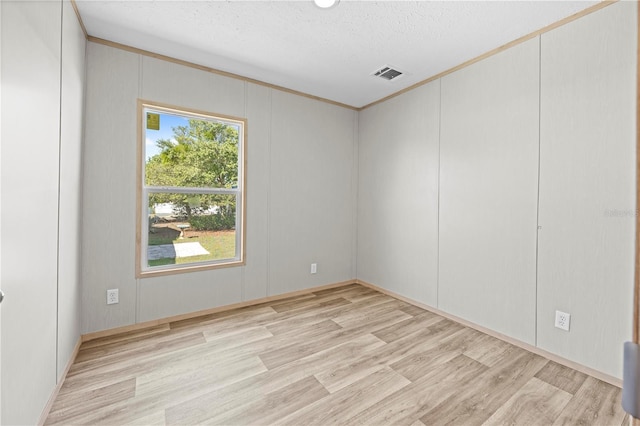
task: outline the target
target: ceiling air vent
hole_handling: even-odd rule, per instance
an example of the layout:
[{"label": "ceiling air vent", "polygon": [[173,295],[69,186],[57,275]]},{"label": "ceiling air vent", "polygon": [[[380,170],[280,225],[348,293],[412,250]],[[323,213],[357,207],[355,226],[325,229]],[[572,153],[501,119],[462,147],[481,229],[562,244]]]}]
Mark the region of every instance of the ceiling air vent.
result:
[{"label": "ceiling air vent", "polygon": [[403,72],[397,70],[389,66],[385,66],[373,73],[374,76],[382,78],[389,81],[397,78],[403,75]]}]

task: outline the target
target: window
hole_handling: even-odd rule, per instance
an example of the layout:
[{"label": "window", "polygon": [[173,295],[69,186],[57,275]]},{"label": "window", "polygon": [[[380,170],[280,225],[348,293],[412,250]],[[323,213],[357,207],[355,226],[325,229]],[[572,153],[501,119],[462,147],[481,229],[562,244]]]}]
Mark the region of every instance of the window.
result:
[{"label": "window", "polygon": [[245,120],[139,101],[139,144],[137,262],[137,277],[150,276],[244,264],[244,169],[246,124]]}]

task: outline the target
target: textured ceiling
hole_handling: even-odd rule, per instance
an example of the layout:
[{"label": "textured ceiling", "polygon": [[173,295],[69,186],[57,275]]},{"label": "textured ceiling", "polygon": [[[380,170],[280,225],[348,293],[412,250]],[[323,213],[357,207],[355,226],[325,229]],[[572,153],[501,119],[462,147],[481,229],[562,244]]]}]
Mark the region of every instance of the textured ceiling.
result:
[{"label": "textured ceiling", "polygon": [[[75,0],[89,35],[225,71],[357,107],[364,106],[598,3],[594,1],[342,1],[332,9],[320,9],[311,1],[128,1]],[[392,65],[407,74],[395,80],[386,81],[369,75],[384,65]]]}]

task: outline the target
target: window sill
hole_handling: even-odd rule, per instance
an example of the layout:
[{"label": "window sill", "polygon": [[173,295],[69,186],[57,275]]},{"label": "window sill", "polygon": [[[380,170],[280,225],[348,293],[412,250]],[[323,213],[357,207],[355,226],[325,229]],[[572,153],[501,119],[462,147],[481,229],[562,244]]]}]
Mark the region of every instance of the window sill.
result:
[{"label": "window sill", "polygon": [[190,266],[183,266],[153,270],[137,271],[136,277],[141,279],[161,276],[181,274],[186,273],[203,271],[245,266],[245,260],[233,260],[224,262],[211,264],[202,264]]}]

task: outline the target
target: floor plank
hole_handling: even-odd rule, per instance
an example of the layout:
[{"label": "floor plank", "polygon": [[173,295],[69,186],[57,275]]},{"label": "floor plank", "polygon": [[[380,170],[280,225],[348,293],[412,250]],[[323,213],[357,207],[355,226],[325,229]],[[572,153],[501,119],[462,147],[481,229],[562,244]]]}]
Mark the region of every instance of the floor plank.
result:
[{"label": "floor plank", "polygon": [[48,417],[46,424],[50,425],[57,424],[63,424],[86,411],[95,410],[99,410],[116,402],[128,400],[135,396],[136,386],[136,380],[132,378],[118,383],[108,385],[83,394],[81,398],[74,399],[70,398],[62,400],[58,399],[54,404]]},{"label": "floor plank", "polygon": [[164,410],[160,410],[152,413],[146,416],[142,417],[126,422],[122,423],[122,426],[162,426],[166,424],[165,415]]},{"label": "floor plank", "polygon": [[306,425],[317,425],[340,424],[347,418],[353,417],[369,408],[410,383],[408,380],[388,368],[383,368],[326,397],[319,400],[312,404],[308,405],[276,422],[278,424],[293,426]]},{"label": "floor plank", "polygon": [[564,366],[552,361],[550,361],[541,371],[537,373],[535,377],[548,383],[573,395],[575,394],[582,385],[588,376],[585,374]]},{"label": "floor plank", "polygon": [[467,328],[461,328],[448,335],[444,335],[439,337],[436,344],[426,346],[425,349],[407,356],[391,364],[391,368],[399,373],[411,381],[416,381],[428,374],[432,370],[442,364],[464,353],[466,349],[476,341],[481,333]]},{"label": "floor plank", "polygon": [[137,341],[127,344],[118,343],[115,349],[108,345],[105,345],[95,349],[100,353],[95,353],[93,349],[86,351],[80,350],[76,359],[69,371],[69,376],[90,370],[98,370],[108,365],[117,364],[140,355],[141,357],[154,356],[160,353],[170,353],[183,348],[196,346],[206,342],[204,335],[200,332],[184,335],[174,335],[169,332],[164,332],[157,335],[152,339],[147,337],[144,341]]},{"label": "floor plank", "polygon": [[390,323],[398,322],[406,318],[407,314],[397,310],[381,310],[380,314],[374,317],[364,316],[361,321],[356,322],[352,319],[347,320],[343,320],[339,327],[344,324],[345,328],[316,336],[302,337],[298,340],[287,345],[259,354],[262,360],[269,369],[279,366],[311,354],[318,351],[323,350],[349,340],[357,334],[369,331],[374,331],[385,324]]},{"label": "floor plank", "polygon": [[460,386],[455,394],[451,396],[420,418],[424,424],[453,424],[480,425],[485,421],[516,392],[523,386],[546,364],[547,360],[518,348],[514,348],[503,355],[495,368],[490,368]]},{"label": "floor plank", "polygon": [[[390,343],[401,338],[409,335],[419,330],[423,329],[443,320],[443,318],[434,314],[425,311],[424,313],[414,316],[400,322],[393,324],[374,332],[373,334],[385,342]],[[400,311],[407,313],[406,311],[401,308]]]},{"label": "floor plank", "polygon": [[242,405],[239,405],[222,413],[218,416],[205,420],[208,423],[228,425],[245,424],[272,424],[280,418],[311,404],[321,399],[329,393],[312,375],[283,388],[264,395],[262,397]]},{"label": "floor plank", "polygon": [[334,392],[376,371],[405,357],[438,345],[439,340],[443,337],[454,333],[462,327],[454,323],[446,324],[444,320],[431,326],[415,332],[403,338],[369,352],[363,352],[347,364],[337,365],[317,375],[318,379],[330,392]]},{"label": "floor plank", "polygon": [[270,370],[228,386],[217,389],[179,404],[173,404],[166,409],[167,424],[198,424],[236,405],[240,401],[246,401],[260,397],[265,394],[281,388],[289,384],[325,370],[331,366],[346,362],[357,353],[381,347],[384,343],[370,334],[357,337],[345,343],[314,354],[280,367]]},{"label": "floor plank", "polygon": [[121,333],[114,336],[109,336],[95,339],[82,343],[82,349],[85,350],[103,345],[125,341],[134,341],[149,335],[161,332],[168,331],[170,328],[169,324],[163,324],[145,328],[144,329]]},{"label": "floor plank", "polygon": [[369,409],[347,420],[347,424],[367,425],[410,424],[418,419],[428,426],[434,423],[419,418],[438,404],[459,391],[461,384],[470,380],[485,371],[487,367],[482,364],[463,355],[459,355],[448,362],[441,365],[419,380],[403,388]]},{"label": "floor plank", "polygon": [[505,353],[513,349],[513,345],[499,340],[487,335],[483,335],[481,339],[473,346],[464,352],[465,355],[490,367],[492,367],[499,363],[504,357]]},{"label": "floor plank", "polygon": [[621,403],[621,389],[598,380],[592,377],[587,378],[553,425],[615,425],[622,424],[625,417],[625,413],[622,408]]},{"label": "floor plank", "polygon": [[555,421],[572,397],[571,394],[534,377],[530,380],[521,388],[483,424],[487,426],[512,425],[538,425],[543,426],[552,424]]}]

